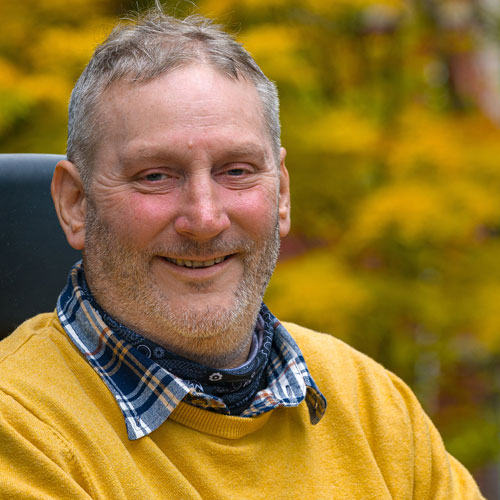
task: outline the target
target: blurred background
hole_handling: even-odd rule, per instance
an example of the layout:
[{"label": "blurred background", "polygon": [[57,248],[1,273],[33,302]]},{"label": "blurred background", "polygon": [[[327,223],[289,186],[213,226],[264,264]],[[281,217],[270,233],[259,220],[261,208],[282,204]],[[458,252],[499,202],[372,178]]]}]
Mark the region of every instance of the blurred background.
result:
[{"label": "blurred background", "polygon": [[[500,0],[201,0],[193,2],[165,2],[166,11],[180,16],[197,9],[227,25],[253,55],[266,74],[278,84],[282,104],[283,144],[288,150],[287,165],[292,179],[293,231],[284,241],[279,265],[265,299],[277,317],[335,335],[377,360],[404,379],[411,386],[442,434],[448,449],[473,472],[488,500],[500,498]],[[96,45],[104,39],[117,19],[131,9],[147,7],[152,1],[100,0],[27,0],[1,3],[2,29],[0,33],[0,152],[65,153],[66,111],[70,91]]]}]

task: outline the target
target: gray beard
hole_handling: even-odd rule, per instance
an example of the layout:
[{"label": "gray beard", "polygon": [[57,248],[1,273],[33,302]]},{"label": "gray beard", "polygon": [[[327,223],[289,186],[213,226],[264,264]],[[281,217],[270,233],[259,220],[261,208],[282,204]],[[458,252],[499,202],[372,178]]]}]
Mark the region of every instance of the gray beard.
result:
[{"label": "gray beard", "polygon": [[[206,243],[195,242],[187,240],[178,245],[164,246],[142,250],[132,249],[120,243],[99,217],[89,200],[87,215],[85,249],[83,253],[85,274],[91,290],[100,306],[116,320],[176,353],[210,366],[217,367],[229,366],[248,349],[262,299],[278,258],[280,244],[278,218],[277,214],[269,238],[260,244],[249,240],[226,241],[221,237]],[[243,260],[243,275],[234,293],[231,306],[226,307],[215,305],[202,310],[187,306],[182,310],[173,310],[169,298],[156,281],[150,267],[150,260],[156,255],[195,255],[201,257],[217,254],[229,254],[239,252]],[[210,286],[210,282],[203,283],[193,282],[189,286],[201,292]]]}]

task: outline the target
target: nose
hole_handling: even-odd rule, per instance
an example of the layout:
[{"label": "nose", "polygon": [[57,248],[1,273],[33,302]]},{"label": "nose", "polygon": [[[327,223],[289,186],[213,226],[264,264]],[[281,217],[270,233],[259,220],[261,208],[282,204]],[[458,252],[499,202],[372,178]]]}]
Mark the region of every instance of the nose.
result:
[{"label": "nose", "polygon": [[224,206],[224,199],[219,192],[221,188],[209,175],[205,177],[200,175],[187,180],[183,187],[183,193],[177,216],[174,223],[174,226],[177,233],[194,240],[201,241],[205,241],[213,238],[221,233],[230,226],[230,221]]}]

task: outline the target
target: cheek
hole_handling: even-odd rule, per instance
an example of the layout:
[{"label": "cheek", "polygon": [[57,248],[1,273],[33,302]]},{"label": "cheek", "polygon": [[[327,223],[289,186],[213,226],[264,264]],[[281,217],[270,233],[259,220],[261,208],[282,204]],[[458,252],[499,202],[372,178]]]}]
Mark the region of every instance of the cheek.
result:
[{"label": "cheek", "polygon": [[139,193],[135,193],[124,199],[115,202],[108,213],[112,214],[112,226],[129,241],[134,241],[138,247],[145,247],[149,245],[155,237],[162,233],[172,220],[173,214],[169,209],[172,205],[168,203],[160,196],[146,196]]},{"label": "cheek", "polygon": [[246,232],[253,235],[257,240],[262,233],[267,233],[272,230],[277,219],[277,211],[278,209],[275,191],[268,189],[262,189],[249,192],[239,192],[231,211],[231,218],[233,222],[237,222],[240,227],[244,228]]}]

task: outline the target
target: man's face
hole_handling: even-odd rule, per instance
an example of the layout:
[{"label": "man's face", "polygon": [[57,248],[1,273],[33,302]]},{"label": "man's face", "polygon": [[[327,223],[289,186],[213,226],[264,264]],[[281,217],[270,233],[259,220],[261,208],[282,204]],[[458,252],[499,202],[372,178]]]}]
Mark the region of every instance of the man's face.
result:
[{"label": "man's face", "polygon": [[116,84],[103,96],[102,107],[105,129],[97,150],[95,168],[87,200],[84,257],[85,272],[91,288],[101,306],[117,319],[169,348],[188,355],[201,339],[219,339],[221,349],[233,350],[247,338],[278,255],[279,241],[289,230],[288,182],[283,149],[279,167],[274,162],[270,140],[263,121],[260,103],[254,86],[245,80],[232,80],[204,65],[190,65],[141,85]]}]

